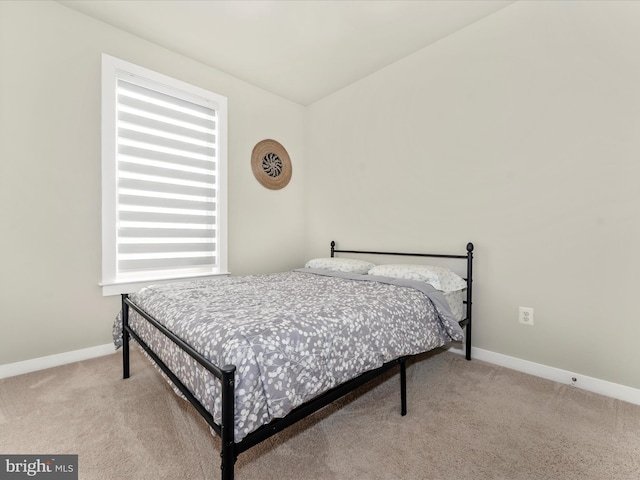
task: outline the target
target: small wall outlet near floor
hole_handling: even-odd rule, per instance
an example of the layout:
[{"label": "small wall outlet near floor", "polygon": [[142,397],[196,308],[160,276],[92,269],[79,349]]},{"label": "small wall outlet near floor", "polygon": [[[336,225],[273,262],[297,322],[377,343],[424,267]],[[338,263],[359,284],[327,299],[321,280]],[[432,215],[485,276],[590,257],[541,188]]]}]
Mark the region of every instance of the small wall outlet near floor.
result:
[{"label": "small wall outlet near floor", "polygon": [[533,326],[534,324],[534,318],[533,314],[534,312],[533,308],[529,307],[519,307],[519,323],[524,325]]}]

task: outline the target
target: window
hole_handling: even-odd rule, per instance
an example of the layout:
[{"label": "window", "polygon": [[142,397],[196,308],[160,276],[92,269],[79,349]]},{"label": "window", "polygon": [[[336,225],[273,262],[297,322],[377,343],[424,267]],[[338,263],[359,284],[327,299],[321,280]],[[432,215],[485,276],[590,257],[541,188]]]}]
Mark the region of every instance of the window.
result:
[{"label": "window", "polygon": [[227,103],[225,97],[103,54],[102,71],[102,179],[103,295],[110,295],[131,291],[151,282],[226,273],[226,139]]}]

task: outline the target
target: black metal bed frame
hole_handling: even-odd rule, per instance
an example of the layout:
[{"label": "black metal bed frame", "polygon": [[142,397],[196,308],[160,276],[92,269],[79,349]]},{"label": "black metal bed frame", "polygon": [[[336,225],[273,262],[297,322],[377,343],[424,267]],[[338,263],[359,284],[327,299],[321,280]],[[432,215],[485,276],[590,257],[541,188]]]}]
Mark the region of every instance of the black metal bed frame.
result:
[{"label": "black metal bed frame", "polygon": [[[401,415],[406,415],[407,409],[406,382],[406,363],[409,356],[402,357],[391,361],[374,370],[369,371],[324,393],[293,410],[284,417],[276,419],[249,434],[239,442],[235,442],[234,434],[235,400],[234,388],[236,367],[233,365],[217,366],[213,364],[180,338],[174,334],[141,308],[131,301],[127,294],[122,294],[123,345],[123,378],[129,378],[130,372],[129,339],[133,338],[153,360],[196,409],[209,425],[221,438],[221,480],[234,480],[234,465],[238,455],[315,412],[396,366],[400,365]],[[212,414],[203,406],[183,383],[129,325],[129,308],[133,309],[160,332],[171,340],[221,382],[222,415],[220,424],[215,422]],[[467,259],[467,275],[466,318],[459,322],[465,330],[465,358],[471,361],[472,277],[473,253],[474,245],[468,242],[466,255],[385,252],[356,250],[340,250],[335,248],[336,244],[331,241],[331,258],[337,253],[447,258],[454,259]]]}]

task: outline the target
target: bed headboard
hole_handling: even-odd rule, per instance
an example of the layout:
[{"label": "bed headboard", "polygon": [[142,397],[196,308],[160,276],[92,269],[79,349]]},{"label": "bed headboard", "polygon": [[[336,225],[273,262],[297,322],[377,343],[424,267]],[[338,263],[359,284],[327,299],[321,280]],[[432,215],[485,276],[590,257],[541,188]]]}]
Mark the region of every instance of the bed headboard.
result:
[{"label": "bed headboard", "polygon": [[465,356],[467,360],[471,359],[472,293],[473,269],[473,257],[474,245],[470,241],[466,246],[466,254],[417,253],[356,250],[336,249],[336,241],[331,241],[331,257],[334,257],[335,253],[344,253],[374,255],[403,256],[408,257],[425,257],[466,260],[466,277],[464,278],[467,284],[466,307],[466,318],[459,322],[462,327],[465,328]]}]

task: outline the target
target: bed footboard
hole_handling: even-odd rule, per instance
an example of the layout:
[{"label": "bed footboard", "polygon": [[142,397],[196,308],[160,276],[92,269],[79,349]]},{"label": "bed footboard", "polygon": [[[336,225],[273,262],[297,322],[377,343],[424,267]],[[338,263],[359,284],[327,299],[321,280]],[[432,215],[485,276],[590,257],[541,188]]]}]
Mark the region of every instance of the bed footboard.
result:
[{"label": "bed footboard", "polygon": [[[129,378],[130,374],[129,338],[133,338],[153,360],[205,420],[221,439],[221,460],[222,480],[234,480],[234,465],[237,458],[234,428],[235,416],[235,375],[236,367],[232,365],[220,367],[213,364],[130,300],[127,294],[122,294],[123,341],[123,378]],[[221,381],[222,418],[220,424],[216,423],[213,417],[183,383],[136,332],[131,329],[128,322],[129,308],[133,309],[162,333],[169,338],[201,365]]]}]

